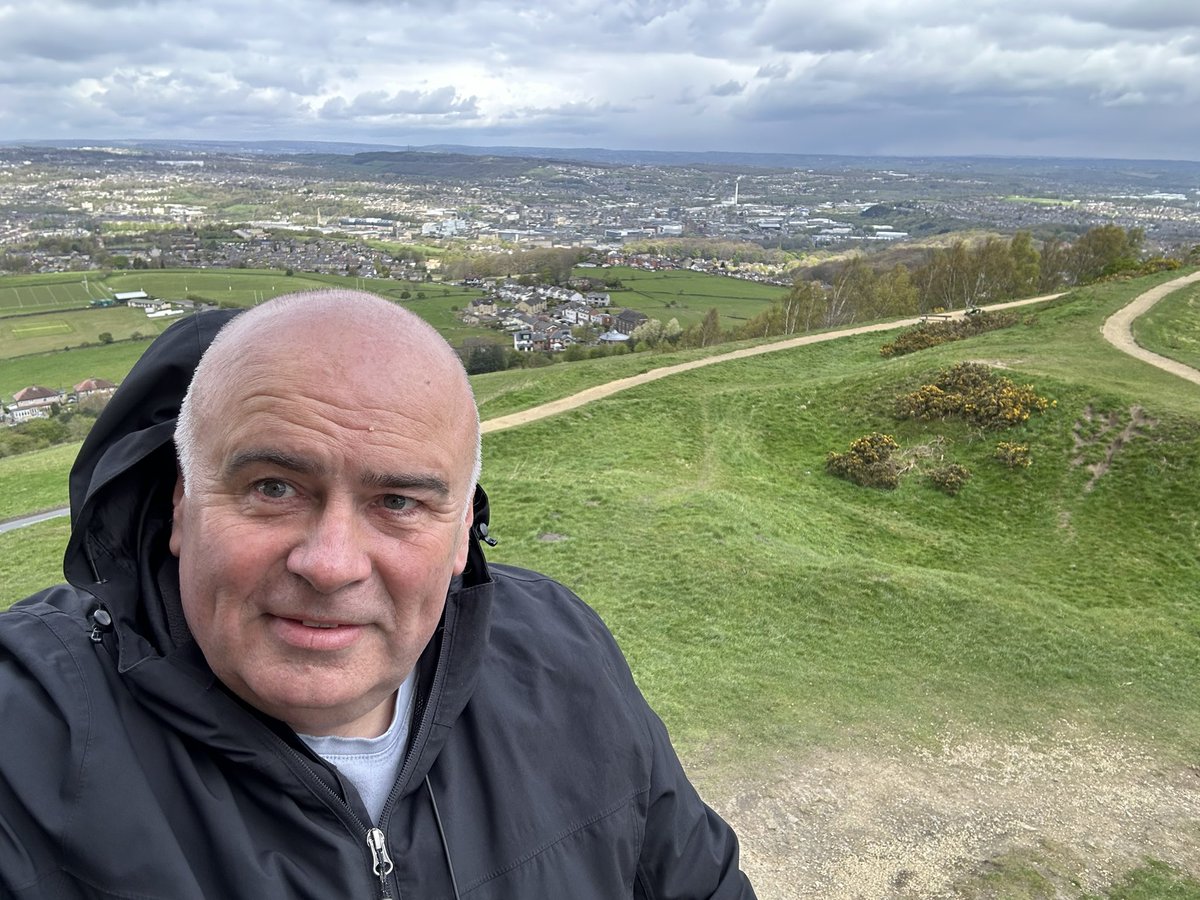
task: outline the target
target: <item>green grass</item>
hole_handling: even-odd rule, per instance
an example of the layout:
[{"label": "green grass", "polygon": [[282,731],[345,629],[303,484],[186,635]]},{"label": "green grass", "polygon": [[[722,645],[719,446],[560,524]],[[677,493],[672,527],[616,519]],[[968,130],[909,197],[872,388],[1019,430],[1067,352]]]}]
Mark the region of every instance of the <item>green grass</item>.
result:
[{"label": "green grass", "polygon": [[64,516],[0,534],[0,609],[6,608],[12,603],[41,589],[63,581],[62,557],[69,535],[69,518]]},{"label": "green grass", "polygon": [[1153,860],[1129,873],[1107,895],[1108,900],[1200,900],[1200,882],[1163,863]]},{"label": "green grass", "polygon": [[29,276],[0,276],[0,316],[19,315],[56,309],[85,307],[94,298],[108,296],[101,287],[95,276],[89,275],[86,288],[83,273],[60,273],[51,275]]},{"label": "green grass", "polygon": [[108,332],[115,340],[129,339],[136,333],[147,336],[157,335],[168,326],[173,319],[149,319],[143,310],[121,307],[113,307],[62,311],[28,316],[0,318],[0,359],[58,351],[65,348],[100,343],[99,334]]},{"label": "green grass", "polygon": [[646,271],[623,267],[577,270],[587,277],[618,277],[624,289],[610,291],[614,311],[629,307],[664,322],[676,317],[682,327],[700,323],[709,309],[714,307],[719,310],[723,327],[729,327],[763,312],[787,293],[785,288],[734,278],[680,270]]},{"label": "green grass", "polygon": [[[1101,345],[1097,323],[1150,280],[1078,293],[1012,329],[895,360],[878,358],[879,336],[840,341],[692,372],[637,389],[551,420],[487,436],[484,481],[493,496],[493,533],[503,541],[492,556],[548,571],[577,587],[615,627],[640,681],[686,746],[728,742],[744,754],[797,741],[847,740],[864,731],[926,740],[949,722],[1014,731],[1064,719],[1146,735],[1181,752],[1200,738],[1200,716],[1192,699],[1200,685],[1194,574],[1200,564],[1200,401],[1191,388]],[[989,459],[997,437],[951,423],[937,428],[893,422],[888,414],[892,394],[965,357],[998,363],[1058,401],[1057,407],[1014,435],[1034,448],[1034,468],[1012,473]],[[909,448],[943,435],[953,457],[976,474],[959,498],[947,498],[912,477],[891,493],[860,489],[824,475],[825,454],[876,428],[891,431]],[[1074,464],[1073,428],[1089,408],[1125,412],[1136,402],[1160,422],[1145,438],[1131,441],[1093,491],[1085,493],[1087,470]]]},{"label": "green grass", "polygon": [[1161,300],[1144,315],[1135,320],[1132,327],[1135,339],[1140,345],[1147,349],[1200,370],[1200,285],[1193,285]]},{"label": "green grass", "polygon": [[80,446],[77,442],[13,457],[0,458],[0,522],[30,513],[67,506],[68,502],[67,476]]},{"label": "green grass", "polygon": [[60,390],[68,390],[75,384],[89,377],[98,377],[118,383],[126,376],[133,365],[149,345],[147,341],[123,341],[118,343],[73,349],[68,352],[50,352],[10,359],[0,358],[0,402],[8,402],[16,390],[35,384]]}]

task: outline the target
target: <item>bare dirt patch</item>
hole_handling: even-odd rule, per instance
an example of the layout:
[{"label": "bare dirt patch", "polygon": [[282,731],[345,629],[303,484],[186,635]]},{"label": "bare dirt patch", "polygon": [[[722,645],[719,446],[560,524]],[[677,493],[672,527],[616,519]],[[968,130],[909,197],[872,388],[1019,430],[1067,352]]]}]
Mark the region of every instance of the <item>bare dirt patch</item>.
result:
[{"label": "bare dirt patch", "polygon": [[818,751],[778,764],[774,771],[705,790],[711,802],[735,825],[742,842],[744,866],[762,900],[790,900],[815,897],[849,900],[1005,896],[986,892],[984,883],[1013,859],[1029,862],[1067,898],[1103,890],[1151,857],[1200,877],[1200,772],[1196,767],[1161,761],[1149,749],[1114,736],[1084,735],[1067,726],[1055,738],[999,740],[983,736],[947,736],[936,749],[865,749]]},{"label": "bare dirt patch", "polygon": [[1097,461],[1086,466],[1093,475],[1084,487],[1084,493],[1092,492],[1100,478],[1109,471],[1117,454],[1136,437],[1142,436],[1159,423],[1146,414],[1140,406],[1135,405],[1129,411],[1127,420],[1118,412],[1098,413],[1090,405],[1084,409],[1082,418],[1075,423],[1072,430],[1076,455],[1070,460],[1073,466],[1085,465],[1088,448],[1103,445],[1103,456]]}]

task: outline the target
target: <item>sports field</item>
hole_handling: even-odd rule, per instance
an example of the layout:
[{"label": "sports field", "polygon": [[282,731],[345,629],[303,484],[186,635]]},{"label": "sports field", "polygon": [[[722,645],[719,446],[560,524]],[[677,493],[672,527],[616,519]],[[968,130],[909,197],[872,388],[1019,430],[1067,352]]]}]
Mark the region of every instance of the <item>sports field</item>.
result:
[{"label": "sports field", "polygon": [[0,280],[0,316],[17,315],[64,308],[86,307],[92,300],[111,297],[111,291],[107,290],[102,282],[91,276],[85,285],[82,274],[76,272],[50,278],[42,276],[20,277],[5,277]]}]

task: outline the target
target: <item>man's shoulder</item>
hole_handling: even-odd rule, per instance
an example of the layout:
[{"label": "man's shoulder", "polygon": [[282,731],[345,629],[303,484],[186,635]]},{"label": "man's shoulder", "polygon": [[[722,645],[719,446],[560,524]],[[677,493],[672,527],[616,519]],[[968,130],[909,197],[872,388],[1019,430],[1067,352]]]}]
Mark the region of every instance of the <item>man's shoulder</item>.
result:
[{"label": "man's shoulder", "polygon": [[0,691],[11,703],[15,696],[28,693],[30,685],[40,685],[33,691],[44,699],[51,695],[69,695],[73,688],[86,679],[87,660],[94,658],[88,638],[89,630],[87,614],[94,601],[87,595],[69,586],[61,585],[38,593],[15,604],[9,609],[0,613]]},{"label": "man's shoulder", "polygon": [[20,634],[22,641],[35,640],[39,635],[48,640],[58,634],[58,640],[69,639],[74,634],[87,631],[86,621],[89,608],[96,603],[91,596],[66,584],[48,588],[17,602],[7,610],[0,612],[0,646],[10,644],[9,635]]},{"label": "man's shoulder", "polygon": [[614,637],[598,613],[571,590],[553,578],[535,571],[504,565],[490,566],[495,587],[492,605],[489,644],[499,659],[522,668],[529,665],[553,669],[562,680],[570,673],[583,680],[601,678],[623,693],[633,690],[628,664]]},{"label": "man's shoulder", "polygon": [[571,589],[550,576],[529,569],[503,564],[490,564],[489,569],[495,584],[495,598],[493,604],[493,618],[502,621],[507,618],[526,619],[532,617],[545,628],[580,628],[609,634],[599,614]]}]

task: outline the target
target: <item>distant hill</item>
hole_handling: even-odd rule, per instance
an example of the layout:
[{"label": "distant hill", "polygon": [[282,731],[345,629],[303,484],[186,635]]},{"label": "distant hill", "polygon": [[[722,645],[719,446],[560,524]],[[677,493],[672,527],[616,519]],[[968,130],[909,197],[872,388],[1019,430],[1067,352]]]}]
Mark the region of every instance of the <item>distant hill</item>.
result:
[{"label": "distant hill", "polygon": [[1200,175],[1200,162],[1192,161],[983,156],[848,156],[821,154],[682,150],[674,151],[596,148],[551,148],[547,147],[389,144],[354,142],[288,140],[250,141],[220,140],[94,139],[0,141],[0,147],[117,148],[165,152],[273,155],[286,156],[312,154],[323,158],[396,153],[582,162],[607,165],[694,166],[724,169],[810,169],[824,172],[893,169],[900,172],[925,173],[999,175],[1007,173],[1034,176],[1039,174],[1089,184],[1097,183],[1134,185],[1150,190],[1172,187],[1193,190]]}]

